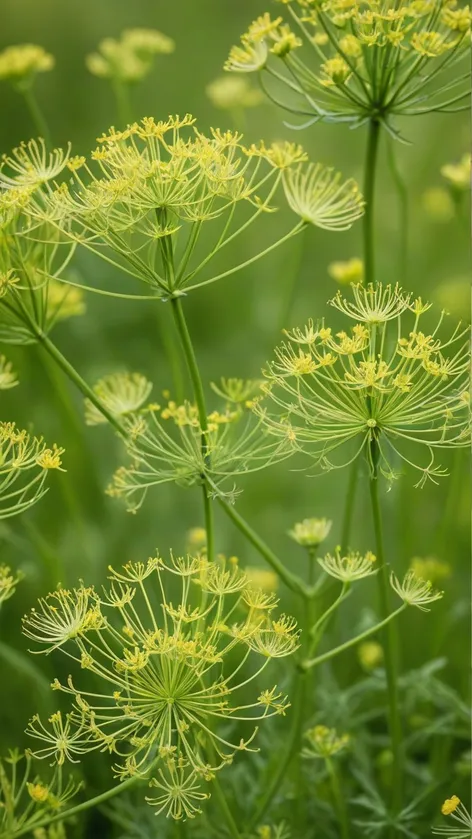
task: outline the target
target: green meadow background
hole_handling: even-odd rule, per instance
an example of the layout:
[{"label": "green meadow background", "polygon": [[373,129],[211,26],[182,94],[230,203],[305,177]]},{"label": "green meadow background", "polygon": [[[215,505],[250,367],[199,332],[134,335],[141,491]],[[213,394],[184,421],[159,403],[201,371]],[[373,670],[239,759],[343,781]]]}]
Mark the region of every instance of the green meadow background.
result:
[{"label": "green meadow background", "polygon": [[[86,428],[80,396],[36,347],[0,347],[13,361],[20,377],[20,387],[1,394],[1,420],[14,420],[66,448],[64,474],[51,475],[49,493],[32,511],[0,526],[0,560],[23,570],[27,576],[0,614],[1,643],[24,653],[28,645],[20,633],[20,618],[37,597],[59,583],[72,586],[79,579],[100,584],[108,565],[145,558],[156,550],[184,552],[188,528],[203,524],[199,490],[165,485],[150,493],[141,511],[133,516],[103,492],[114,469],[124,461],[119,441],[107,427]],[[83,60],[104,36],[117,36],[125,27],[155,27],[176,40],[175,54],[157,58],[152,73],[132,92],[135,118],[192,112],[205,132],[210,126],[233,127],[231,115],[213,108],[204,88],[221,73],[228,50],[253,18],[269,8],[275,15],[281,8],[265,0],[175,0],[1,0],[0,48],[26,42],[41,44],[56,57],[56,70],[38,77],[35,89],[57,146],[71,141],[76,154],[94,149],[96,137],[118,120],[108,82],[89,75]],[[330,261],[362,255],[360,223],[342,235],[309,228],[302,246],[295,240],[240,273],[189,296],[184,303],[211,404],[210,382],[222,376],[256,377],[280,337],[282,328],[304,323],[307,318],[333,317],[326,304],[338,288],[326,271]],[[397,283],[451,311],[451,320],[469,320],[468,202],[446,219],[433,218],[423,204],[426,190],[445,185],[440,173],[442,164],[460,159],[468,147],[470,127],[467,113],[401,120],[400,127],[407,143],[395,145],[397,163],[409,190],[408,271],[402,272],[399,253],[399,201],[389,165],[387,137],[382,138],[375,217],[378,281]],[[451,574],[444,582],[445,598],[427,615],[413,609],[401,617],[402,665],[406,671],[436,659],[438,676],[468,702],[469,591],[469,476],[467,455],[445,453],[440,462],[454,469],[452,478],[414,490],[415,477],[409,472],[388,492],[382,487],[389,561],[398,574],[406,570],[413,556],[433,556],[450,564]],[[89,383],[118,369],[142,372],[154,382],[153,399],[173,385],[160,333],[163,303],[125,301],[88,294],[86,315],[57,325],[53,339]],[[244,491],[237,502],[240,511],[292,569],[304,574],[305,554],[285,534],[294,522],[309,516],[326,516],[334,520],[329,549],[339,541],[347,478],[345,471],[314,478],[286,463],[237,482]],[[284,124],[287,115],[266,102],[246,113],[246,141],[288,139],[303,143],[312,160],[338,167],[344,175],[361,179],[366,131],[321,124],[299,133]],[[47,683],[58,670],[53,659],[28,659],[44,670],[46,688],[42,691],[15,654],[0,661],[0,751],[27,743],[23,731],[30,714],[56,706],[58,695],[49,696]],[[22,100],[5,81],[0,86],[0,149],[1,153],[36,134]],[[284,208],[237,240],[228,262],[243,261],[289,228],[291,211]],[[375,590],[368,580],[346,605],[331,633],[333,643],[350,637],[376,607]],[[76,257],[75,268],[85,283],[136,290],[131,283],[113,275],[114,269],[83,252]],[[262,566],[262,561],[217,509],[217,550],[240,556],[241,563]],[[352,546],[362,551],[374,546],[365,468],[357,499]],[[458,760],[463,769],[467,741],[450,738],[438,763],[444,782],[437,794],[438,802],[451,793],[449,782]],[[329,672],[340,692],[363,676],[355,652],[339,659]],[[85,769],[92,779],[101,770],[108,785],[110,776],[94,756]],[[281,589],[284,610],[297,610],[297,604]],[[468,788],[468,779],[458,776],[453,792]],[[426,701],[422,712],[432,721],[435,709]]]}]

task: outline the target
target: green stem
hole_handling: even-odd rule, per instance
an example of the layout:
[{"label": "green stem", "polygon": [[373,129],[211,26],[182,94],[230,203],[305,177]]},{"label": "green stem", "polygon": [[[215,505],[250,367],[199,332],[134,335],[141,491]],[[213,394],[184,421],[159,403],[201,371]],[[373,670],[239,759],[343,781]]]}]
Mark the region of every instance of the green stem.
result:
[{"label": "green stem", "polygon": [[388,144],[388,160],[391,173],[398,195],[400,207],[400,238],[399,261],[400,276],[402,277],[402,282],[405,282],[407,277],[408,253],[408,223],[409,219],[408,206],[408,192],[406,184],[398,165],[394,148],[394,142],[391,138]]},{"label": "green stem", "polygon": [[263,797],[258,807],[247,828],[247,832],[249,835],[264,817],[280,787],[283,781],[295,755],[299,749],[303,722],[305,715],[306,681],[304,674],[297,672],[296,678],[298,682],[294,702],[292,725],[291,733],[285,754],[278,760],[276,773],[267,787]]},{"label": "green stem", "polygon": [[342,839],[349,839],[349,827],[346,804],[342,793],[336,768],[333,762],[330,758],[326,758],[326,765],[330,779],[332,792],[335,805],[337,811],[341,829],[341,833]]},{"label": "green stem", "polygon": [[[365,284],[373,283],[375,279],[375,261],[374,238],[375,187],[380,133],[380,123],[372,118],[369,122],[368,135],[364,167],[364,178],[363,193],[366,204],[363,219],[363,240],[364,280]],[[359,459],[355,458],[351,466],[342,530],[342,540],[341,545],[343,550],[347,550],[349,546],[359,469]]]},{"label": "green stem", "polygon": [[[175,322],[182,346],[192,384],[199,417],[201,432],[201,447],[204,462],[209,465],[209,456],[207,442],[208,428],[206,404],[202,381],[191,338],[183,310],[180,298],[176,297],[170,299]],[[214,558],[214,520],[212,503],[209,491],[209,487],[204,475],[202,475],[203,483],[202,489],[203,493],[205,517],[205,524],[207,536],[207,556],[211,562]]]},{"label": "green stem", "polygon": [[65,811],[61,811],[53,815],[49,815],[32,825],[27,824],[22,828],[14,833],[15,838],[31,833],[32,830],[38,830],[43,827],[49,827],[49,825],[60,821],[65,821],[70,818],[91,808],[96,808],[104,802],[128,789],[138,781],[143,780],[141,776],[134,776],[99,795]]},{"label": "green stem", "polygon": [[[190,377],[194,392],[199,418],[200,425],[203,435],[207,430],[207,416],[204,392],[201,378],[192,342],[185,317],[180,297],[172,297],[171,304],[174,318],[186,360]],[[206,449],[206,443],[204,439],[202,441],[202,448]]]},{"label": "green stem", "polygon": [[289,280],[286,287],[282,289],[282,303],[280,309],[278,328],[279,333],[285,328],[289,327],[289,319],[291,315],[296,296],[297,287],[306,243],[306,235],[302,230],[302,234],[298,237],[286,260],[282,261],[282,276],[288,276]]},{"label": "green stem", "polygon": [[20,92],[23,96],[27,107],[30,114],[36,130],[38,131],[39,136],[43,138],[47,146],[51,147],[52,144],[50,131],[45,118],[40,108],[32,88],[33,87],[29,86],[25,88],[19,88]]},{"label": "green stem", "polygon": [[159,333],[164,351],[170,367],[174,390],[174,394],[177,401],[180,405],[184,400],[184,380],[180,357],[179,348],[175,341],[175,336],[172,329],[172,322],[168,320],[167,313],[163,307],[158,305],[157,310]]},{"label": "green stem", "polygon": [[352,522],[355,504],[355,499],[359,473],[359,458],[356,458],[351,465],[343,519],[341,539],[341,548],[343,552],[348,551],[349,547],[351,530],[352,530]]},{"label": "green stem", "polygon": [[233,816],[230,810],[223,791],[222,790],[218,779],[216,775],[212,783],[219,806],[227,824],[230,834],[236,839],[240,839],[240,834]]},{"label": "green stem", "polygon": [[117,113],[121,126],[125,126],[132,123],[132,113],[129,92],[129,88],[126,83],[115,77],[112,80],[112,85],[116,103]]},{"label": "green stem", "polygon": [[346,642],[331,650],[321,655],[309,660],[304,661],[301,665],[304,670],[308,670],[318,665],[327,661],[348,649],[358,644],[367,638],[386,627],[395,617],[405,610],[407,604],[403,604],[385,619]]},{"label": "green stem", "polygon": [[38,332],[37,336],[42,345],[65,373],[74,383],[80,391],[100,412],[117,431],[125,439],[129,436],[126,430],[119,421],[102,403],[98,398],[93,391],[76,370],[48,337],[42,333]]},{"label": "green stem", "polygon": [[[389,722],[393,760],[393,790],[392,803],[395,813],[400,812],[402,804],[402,766],[401,745],[402,735],[398,696],[398,678],[397,633],[394,625],[389,622],[389,595],[390,591],[388,570],[385,558],[381,514],[378,491],[378,477],[374,474],[370,480],[370,493],[376,543],[376,552],[378,564],[377,580],[381,615],[388,624],[383,635],[383,642],[389,709]],[[375,447],[374,449],[374,464],[375,462]],[[374,441],[373,446],[377,447]]]},{"label": "green stem", "polygon": [[264,558],[283,581],[291,590],[305,598],[309,597],[309,590],[303,580],[285,568],[281,561],[244,519],[224,498],[218,496],[218,501],[229,517],[248,540]]},{"label": "green stem", "polygon": [[375,279],[374,236],[374,206],[376,169],[380,130],[380,123],[376,120],[370,120],[364,172],[364,197],[366,204],[363,220],[364,264],[365,284],[373,283]]}]

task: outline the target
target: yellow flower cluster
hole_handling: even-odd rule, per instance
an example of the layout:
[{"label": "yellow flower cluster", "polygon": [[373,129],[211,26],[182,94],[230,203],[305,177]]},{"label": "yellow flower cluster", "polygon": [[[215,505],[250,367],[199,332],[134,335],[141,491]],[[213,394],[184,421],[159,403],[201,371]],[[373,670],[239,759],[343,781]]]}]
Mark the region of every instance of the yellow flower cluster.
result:
[{"label": "yellow flower cluster", "polygon": [[137,28],[124,30],[119,39],[105,38],[98,46],[98,51],[87,56],[86,61],[87,67],[92,74],[102,78],[116,79],[128,83],[137,82],[144,78],[152,70],[152,60],[155,55],[172,53],[175,48],[174,41],[157,30]]},{"label": "yellow flower cluster", "polygon": [[26,430],[19,430],[14,423],[0,422],[0,519],[11,517],[27,509],[38,501],[47,491],[45,484],[49,470],[56,470],[63,471],[61,457],[65,449],[57,447],[55,443],[52,448],[48,448],[42,438],[31,437]]},{"label": "yellow flower cluster", "polygon": [[[355,322],[350,331],[343,330],[334,335],[324,322],[316,325],[310,320],[304,329],[297,328],[286,333],[289,340],[276,349],[276,357],[266,371],[267,383],[265,390],[268,398],[277,406],[278,415],[270,415],[265,404],[256,404],[254,410],[274,433],[289,439],[305,451],[312,452],[322,470],[346,465],[328,461],[328,453],[346,445],[349,463],[363,452],[374,472],[378,466],[390,481],[397,477],[390,465],[392,457],[399,458],[421,472],[419,486],[429,479],[434,481],[445,472],[434,464],[434,450],[468,445],[469,436],[468,381],[469,349],[467,343],[457,343],[465,337],[465,331],[458,326],[449,337],[441,338],[444,311],[432,332],[423,332],[420,324],[431,306],[420,299],[413,300],[398,288],[379,284],[375,286],[351,286],[351,298],[344,298],[340,291],[330,303]],[[415,447],[424,450],[427,460],[422,464],[414,455]],[[411,317],[411,327],[404,336],[404,320]],[[378,460],[372,461],[372,447],[377,451]],[[455,347],[447,357],[443,352],[451,347]]]},{"label": "yellow flower cluster", "polygon": [[[394,114],[414,114],[439,109],[463,99],[464,78],[459,75],[452,86],[447,78],[436,78],[448,65],[456,62],[466,44],[471,18],[469,7],[450,2],[438,5],[434,0],[414,0],[400,4],[385,0],[292,0],[284,3],[291,20],[297,27],[298,35],[279,17],[272,19],[267,12],[255,20],[241,38],[241,44],[232,48],[224,69],[234,72],[263,72],[276,77],[294,101],[284,104],[278,93],[266,88],[267,95],[276,103],[301,114],[311,113],[314,119],[347,120],[360,125],[366,118],[373,118],[385,124]],[[430,75],[436,84],[431,87],[428,63],[439,58],[445,63]],[[299,58],[298,52],[303,43],[316,63],[313,69],[309,60]],[[272,59],[281,59],[287,71],[272,68]],[[432,102],[425,102],[425,87],[430,93]],[[444,91],[442,103],[436,96]]]},{"label": "yellow flower cluster", "polygon": [[[160,790],[159,796],[146,799],[173,818],[192,817],[200,810],[190,803],[206,799],[209,794],[200,792],[202,781],[209,781],[242,750],[249,750],[258,728],[233,743],[216,725],[222,720],[256,721],[286,712],[288,699],[274,688],[262,690],[253,703],[234,704],[240,688],[246,687],[265,670],[271,659],[292,654],[299,644],[295,620],[283,615],[276,619],[271,615],[277,603],[275,596],[250,587],[234,556],[229,561],[222,557],[213,564],[201,556],[172,557],[168,565],[159,557],[109,570],[111,583],[101,596],[93,588],[59,589],[40,602],[24,620],[24,634],[41,645],[45,653],[58,648],[78,663],[78,671],[89,670],[98,681],[92,692],[76,687],[72,676],[63,685],[56,679],[52,687],[73,697],[74,709],[65,716],[56,711],[45,725],[36,714],[30,722],[29,733],[42,744],[35,756],[54,759],[58,765],[90,751],[107,751],[121,759],[114,772],[123,778],[150,772],[155,773],[149,785]],[[259,666],[237,677],[252,651],[259,656]],[[180,585],[180,602],[175,606],[166,592],[175,591],[172,581]],[[152,592],[161,591],[161,606],[154,609]],[[188,802],[185,790],[195,792]]]},{"label": "yellow flower cluster", "polygon": [[0,79],[9,80],[13,82],[23,82],[31,80],[34,75],[41,72],[45,72],[53,69],[55,62],[54,57],[46,51],[43,47],[31,44],[22,44],[8,47],[0,53]]}]

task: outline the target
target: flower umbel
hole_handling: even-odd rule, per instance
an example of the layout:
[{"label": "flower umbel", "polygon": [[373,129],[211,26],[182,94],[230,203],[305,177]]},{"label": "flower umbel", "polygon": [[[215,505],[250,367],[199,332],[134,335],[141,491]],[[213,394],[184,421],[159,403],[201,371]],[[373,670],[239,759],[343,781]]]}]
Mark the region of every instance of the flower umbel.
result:
[{"label": "flower umbel", "polygon": [[338,753],[346,748],[351,740],[349,734],[338,735],[335,729],[331,729],[323,725],[318,725],[305,732],[305,737],[309,744],[302,750],[302,755],[307,758],[328,758]]},{"label": "flower umbel", "polygon": [[[64,685],[55,680],[53,687],[73,697],[74,707],[65,718],[58,712],[50,718],[50,728],[34,717],[28,731],[43,743],[37,757],[53,757],[58,764],[92,750],[109,751],[120,759],[114,770],[121,778],[142,774],[158,765],[158,772],[151,784],[163,793],[148,802],[175,818],[194,816],[207,793],[199,793],[200,780],[208,780],[240,751],[248,750],[258,728],[253,727],[246,739],[232,740],[214,725],[224,721],[255,721],[284,712],[288,706],[286,697],[275,689],[263,691],[253,703],[238,704],[238,689],[259,678],[271,658],[291,654],[297,647],[296,623],[291,618],[271,616],[277,600],[267,607],[247,606],[252,597],[245,575],[239,571],[235,558],[210,563],[202,557],[171,558],[169,565],[157,556],[146,563],[129,563],[117,572],[110,567],[110,585],[100,597],[93,589],[81,587],[70,591],[57,590],[24,620],[24,632],[43,646],[43,653],[59,648],[96,677],[98,686],[93,692],[77,687],[72,676]],[[253,651],[263,657],[257,668],[244,666]],[[165,592],[175,591],[175,583],[181,590],[176,606]],[[157,611],[153,604],[156,594],[161,598]],[[231,624],[239,612],[240,623]]]},{"label": "flower umbel", "polygon": [[[118,265],[127,274],[141,281],[156,296],[166,299],[233,274],[298,233],[308,224],[330,229],[347,229],[362,213],[362,200],[353,181],[342,182],[339,175],[320,165],[297,168],[308,158],[301,147],[292,143],[274,143],[268,148],[262,143],[245,148],[240,133],[212,129],[208,136],[199,131],[192,115],[156,122],[151,116],[120,130],[113,128],[98,138],[98,146],[88,160],[73,158],[67,162],[67,178],[53,186],[47,183],[23,200],[21,210],[33,227],[43,224],[54,225],[58,235]],[[290,205],[300,218],[285,235],[241,264],[236,264],[213,276],[203,273],[216,254],[251,224],[277,209],[276,194],[282,182]],[[13,173],[4,176],[11,187],[25,187],[23,169],[19,174],[13,165]],[[211,224],[212,237],[202,248],[201,231],[204,224]],[[292,178],[289,171],[297,166]]]},{"label": "flower umbel", "polygon": [[[357,128],[368,120],[379,122],[395,137],[400,136],[394,121],[396,117],[443,111],[465,109],[468,92],[468,74],[460,68],[466,54],[471,17],[469,7],[428,1],[395,4],[388,0],[292,0],[283,1],[296,33],[279,17],[272,21],[267,13],[256,20],[241,37],[241,46],[232,47],[225,69],[232,72],[259,72],[266,95],[280,107],[309,118],[308,126],[319,120],[348,123]],[[449,72],[454,67],[452,82]],[[288,96],[281,97],[280,89]],[[277,87],[271,85],[276,78]]]},{"label": "flower umbel", "polygon": [[332,521],[325,518],[309,518],[295,524],[293,528],[287,534],[300,545],[309,548],[317,548],[328,536],[332,526]]},{"label": "flower umbel", "polygon": [[392,587],[404,603],[418,608],[423,611],[430,611],[427,605],[443,597],[444,592],[433,590],[432,583],[417,576],[412,569],[406,573],[402,582],[400,582],[394,573],[391,574],[391,583]]},{"label": "flower umbel", "polygon": [[16,515],[26,510],[42,498],[47,491],[46,482],[49,470],[61,469],[61,456],[64,450],[55,446],[50,450],[42,438],[33,438],[24,430],[18,429],[14,423],[1,422],[0,427],[0,520]]},{"label": "flower umbel", "polygon": [[87,68],[92,74],[102,78],[108,78],[127,83],[137,83],[151,72],[154,58],[157,55],[161,54],[165,55],[173,52],[175,48],[174,41],[160,32],[152,29],[137,28],[124,30],[121,34],[120,39],[106,38],[102,40],[98,46],[98,51],[87,56],[86,61]]},{"label": "flower umbel", "polygon": [[[356,322],[349,330],[342,330],[334,334],[325,322],[286,332],[289,340],[276,349],[276,357],[265,370],[267,399],[276,405],[278,414],[270,414],[265,405],[256,404],[254,409],[275,435],[286,437],[288,433],[299,448],[313,456],[322,471],[344,466],[362,453],[366,456],[372,472],[379,469],[390,482],[398,476],[392,465],[400,460],[420,472],[419,487],[429,479],[434,482],[446,472],[435,463],[435,451],[469,445],[468,381],[469,347],[465,340],[466,331],[458,325],[449,336],[444,336],[444,311],[431,331],[424,331],[423,322],[430,307],[419,298],[414,301],[399,288],[379,285],[352,287],[352,299],[346,298],[339,292],[331,303],[343,314]],[[334,463],[327,458],[331,452],[345,447],[349,454],[342,463]]]}]

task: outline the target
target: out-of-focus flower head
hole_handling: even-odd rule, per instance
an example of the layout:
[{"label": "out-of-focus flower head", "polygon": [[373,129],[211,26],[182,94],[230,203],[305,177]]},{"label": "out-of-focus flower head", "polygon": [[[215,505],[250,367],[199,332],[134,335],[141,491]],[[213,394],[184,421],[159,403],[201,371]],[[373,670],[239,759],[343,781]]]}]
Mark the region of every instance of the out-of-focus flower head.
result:
[{"label": "out-of-focus flower head", "polygon": [[264,99],[262,92],[250,84],[246,77],[242,76],[223,76],[217,78],[207,86],[206,91],[208,97],[214,106],[219,109],[239,112],[238,111],[258,106]]},{"label": "out-of-focus flower head", "polygon": [[166,55],[172,53],[175,49],[175,44],[173,40],[157,30],[139,28],[124,30],[119,39],[107,38],[103,39],[98,46],[98,51],[87,56],[86,61],[87,67],[92,74],[102,78],[115,79],[124,82],[131,83],[140,81],[151,72],[154,57],[161,54]]},{"label": "out-of-focus flower head", "polygon": [[7,80],[22,87],[28,87],[33,81],[35,76],[39,73],[46,72],[52,70],[55,64],[55,58],[41,46],[30,44],[20,44],[22,45],[9,46],[0,53],[0,79]]}]

